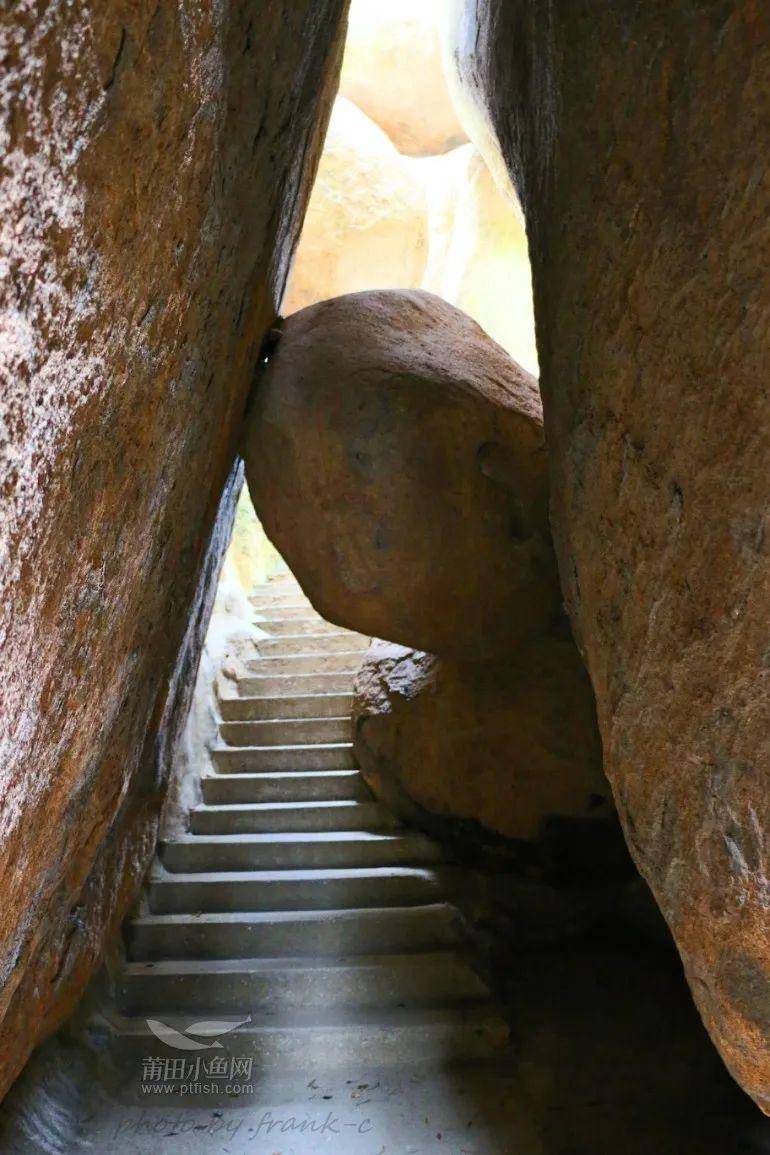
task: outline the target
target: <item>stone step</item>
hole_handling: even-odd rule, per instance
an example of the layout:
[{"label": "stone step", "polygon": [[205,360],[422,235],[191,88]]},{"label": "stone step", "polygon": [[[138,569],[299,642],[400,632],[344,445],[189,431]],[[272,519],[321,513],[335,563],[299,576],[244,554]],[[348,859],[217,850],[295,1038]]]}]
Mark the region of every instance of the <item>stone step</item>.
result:
[{"label": "stone step", "polygon": [[273,597],[288,596],[305,600],[306,596],[299,582],[291,574],[284,578],[272,579],[254,587],[248,595],[250,599],[268,599]]},{"label": "stone step", "polygon": [[362,662],[362,651],[354,649],[335,653],[321,653],[309,651],[276,657],[259,657],[247,660],[246,665],[249,672],[260,676],[351,672],[355,673]]},{"label": "stone step", "polygon": [[321,910],[357,909],[365,907],[404,907],[438,902],[446,898],[446,885],[439,871],[416,868],[380,868],[336,870],[274,870],[239,872],[171,873],[155,864],[147,896],[149,908],[153,914],[174,913]]},{"label": "stone step", "polygon": [[229,775],[212,774],[201,777],[203,801],[210,805],[222,805],[238,803],[299,802],[343,800],[370,801],[373,796],[358,770],[336,770],[335,771],[289,772]]},{"label": "stone step", "polygon": [[231,746],[241,747],[250,746],[285,746],[312,744],[347,743],[352,740],[352,720],[348,715],[328,718],[292,719],[271,719],[248,721],[224,722],[220,724],[220,734],[224,742]]},{"label": "stone step", "polygon": [[166,869],[175,873],[198,873],[204,871],[244,871],[264,869],[288,869],[418,865],[438,863],[443,857],[440,846],[423,835],[411,832],[402,834],[355,831],[327,833],[226,835],[190,835],[160,844],[160,858]]},{"label": "stone step", "polygon": [[326,621],[316,614],[310,614],[304,617],[262,617],[255,622],[259,628],[276,637],[304,635],[317,635],[346,636],[354,639],[364,637],[351,631],[340,630],[340,627]]},{"label": "stone step", "polygon": [[273,771],[351,769],[357,767],[351,742],[272,746],[219,747],[212,750],[212,761],[218,773],[254,773],[264,771]]},{"label": "stone step", "polygon": [[353,693],[290,694],[282,697],[234,697],[220,698],[219,704],[222,717],[227,721],[240,721],[351,716],[353,701]]},{"label": "stone step", "polygon": [[457,909],[447,902],[423,906],[294,912],[245,912],[189,915],[181,914],[156,915],[145,913],[130,921],[126,927],[128,954],[132,960],[160,960],[165,958],[216,959],[269,958],[306,955],[310,944],[315,956],[367,955],[372,953],[431,951],[456,945],[460,940],[460,921]]},{"label": "stone step", "polygon": [[271,575],[262,583],[252,588],[252,593],[262,590],[268,590],[276,587],[281,588],[289,587],[298,589],[301,588],[297,579],[291,571],[287,567]]},{"label": "stone step", "polygon": [[288,588],[281,591],[277,590],[264,592],[259,592],[249,595],[249,601],[254,608],[263,612],[277,608],[286,607],[303,609],[305,614],[311,614],[315,612],[310,602],[300,590]]},{"label": "stone step", "polygon": [[239,678],[237,684],[240,697],[270,697],[301,696],[319,693],[352,693],[355,672],[349,671],[338,673],[288,674],[271,676],[259,675],[249,675]]},{"label": "stone step", "polygon": [[367,955],[344,958],[317,958],[225,960],[170,960],[129,963],[121,976],[117,992],[118,1005],[123,1014],[163,1014],[171,1010],[178,1013],[222,1012],[238,1018],[268,1010],[280,1012],[311,1008],[356,1007],[360,1008],[444,1005],[485,998],[489,992],[463,952],[454,949],[421,954]]},{"label": "stone step", "polygon": [[341,634],[312,634],[290,635],[271,638],[261,638],[256,641],[256,646],[260,656],[293,656],[307,654],[362,653],[369,647],[369,639],[347,633]]},{"label": "stone step", "polygon": [[[254,1069],[265,1071],[306,1071],[309,1077],[320,1069],[342,1068],[346,1069],[411,1066],[414,1070],[461,1061],[478,1060],[502,1054],[508,1042],[508,1027],[494,1007],[486,1002],[469,1002],[458,1007],[440,1008],[309,1009],[283,1012],[279,1018],[269,1012],[253,1015],[250,1023],[221,1036],[221,1048],[215,1052],[218,1058],[252,1056]],[[144,1018],[111,1016],[114,1049],[140,1057],[156,1053],[159,1045]],[[190,1016],[160,1015],[162,1022],[182,1033],[190,1024]],[[196,1062],[194,1052],[183,1052],[187,1064]]]},{"label": "stone step", "polygon": [[[306,618],[315,616],[316,612],[308,602],[294,601],[288,604],[284,602],[273,604],[260,605],[252,596],[249,600],[260,618],[272,620],[284,620],[298,618]],[[319,622],[325,621],[318,616]],[[259,619],[256,624],[261,625]]]},{"label": "stone step", "polygon": [[354,831],[391,829],[399,825],[396,818],[385,808],[375,801],[353,801],[324,800],[308,802],[250,803],[198,806],[190,811],[190,830],[196,834],[221,834]]}]

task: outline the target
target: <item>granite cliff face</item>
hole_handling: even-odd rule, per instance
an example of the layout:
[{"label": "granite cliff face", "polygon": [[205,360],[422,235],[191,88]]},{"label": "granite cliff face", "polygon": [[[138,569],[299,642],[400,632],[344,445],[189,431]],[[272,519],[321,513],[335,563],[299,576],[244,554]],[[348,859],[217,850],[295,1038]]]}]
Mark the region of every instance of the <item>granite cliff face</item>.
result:
[{"label": "granite cliff face", "polygon": [[3,881],[0,962],[0,1091],[7,1086],[37,1041],[68,1015],[134,894],[151,854],[171,751],[187,704],[240,477],[234,462],[235,440],[262,337],[275,315],[306,202],[338,74],[345,0],[230,0],[222,4],[34,3],[22,0],[3,15],[0,91],[2,330],[0,408],[2,493],[0,608],[2,727],[0,734],[0,875]]},{"label": "granite cliff face", "polygon": [[456,45],[455,62],[483,121],[493,123],[526,212],[533,272],[541,378],[552,487],[552,523],[566,601],[594,686],[607,770],[630,847],[674,934],[699,1011],[731,1071],[764,1110],[770,1112],[770,831],[768,669],[770,413],[767,386],[770,322],[770,186],[767,169],[770,12],[752,2],[590,6],[541,0],[469,0],[465,24],[476,32]]}]

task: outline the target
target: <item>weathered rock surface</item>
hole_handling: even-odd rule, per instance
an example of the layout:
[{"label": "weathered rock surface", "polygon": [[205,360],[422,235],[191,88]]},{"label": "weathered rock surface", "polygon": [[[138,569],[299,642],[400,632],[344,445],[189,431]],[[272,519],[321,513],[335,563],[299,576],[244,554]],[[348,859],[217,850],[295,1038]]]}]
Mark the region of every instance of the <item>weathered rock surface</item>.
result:
[{"label": "weathered rock surface", "polygon": [[560,596],[547,523],[547,471],[537,384],[469,319],[439,298],[420,292],[369,292],[324,301],[289,317],[273,355],[258,380],[248,418],[244,450],[250,491],[260,521],[319,612],[328,620],[370,635],[419,646],[434,653],[472,658],[500,655],[547,627],[557,616]]},{"label": "weathered rock surface", "polygon": [[235,436],[263,333],[273,319],[307,198],[341,53],[342,0],[202,3],[185,8],[140,2],[42,6],[23,0],[3,13],[0,91],[2,330],[0,345],[3,516],[0,543],[0,696],[0,872],[4,896],[0,916],[0,1093],[18,1071],[35,1042],[68,1014],[123,915],[149,862],[170,754],[187,704],[239,481],[233,462]]},{"label": "weathered rock surface", "polygon": [[334,106],[317,175],[282,310],[287,315],[327,297],[373,288],[415,288],[420,285],[428,255],[427,199],[413,162],[400,154],[383,131],[351,102],[339,96]]},{"label": "weathered rock surface", "polygon": [[572,639],[549,634],[522,648],[511,660],[464,664],[376,640],[372,644],[356,677],[354,710],[356,751],[363,771],[372,786],[407,818],[412,816],[411,803],[440,817],[476,823],[492,835],[533,843],[547,834],[548,823],[577,825],[605,821],[612,810],[610,791],[602,770],[601,750],[590,684]]},{"label": "weathered rock surface", "polygon": [[491,113],[526,211],[532,256],[543,392],[552,472],[554,529],[568,605],[594,684],[608,774],[632,851],[673,931],[699,1011],[732,1073],[765,1111],[770,1113],[770,696],[768,690],[770,419],[767,372],[770,349],[770,184],[765,163],[770,75],[770,11],[753,3],[595,6],[588,20],[581,6],[532,0],[475,0],[469,7],[480,28],[464,72]]},{"label": "weathered rock surface", "polygon": [[489,40],[491,33],[486,23],[480,25],[479,21],[492,16],[491,11],[482,8],[473,0],[443,0],[440,18],[438,23],[446,85],[458,119],[467,135],[483,158],[502,197],[511,198],[518,209],[518,202],[498,136],[480,72],[483,60],[477,53],[477,39],[480,28]]},{"label": "weathered rock surface", "polygon": [[563,627],[520,648],[511,660],[461,663],[378,641],[372,644],[357,675],[354,708],[356,756],[370,787],[405,821],[442,841],[454,858],[475,868],[476,894],[466,901],[473,918],[518,942],[563,942],[615,908],[632,880],[640,883],[627,852],[601,764],[601,751],[590,683],[568,630]]},{"label": "weathered rock surface", "polygon": [[421,0],[416,4],[411,0],[353,0],[339,90],[378,124],[402,153],[418,156],[447,152],[467,139],[450,97],[442,62],[439,30],[443,15],[444,0]]}]

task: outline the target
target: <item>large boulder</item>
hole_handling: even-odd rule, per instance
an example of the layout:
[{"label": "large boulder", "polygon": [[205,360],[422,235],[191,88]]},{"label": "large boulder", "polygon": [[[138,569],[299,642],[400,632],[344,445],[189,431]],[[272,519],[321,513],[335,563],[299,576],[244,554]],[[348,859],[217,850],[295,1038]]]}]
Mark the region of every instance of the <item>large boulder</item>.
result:
[{"label": "large boulder", "polygon": [[0,585],[0,832],[0,1095],[38,1040],[69,1013],[134,897],[149,863],[173,747],[185,714],[240,480],[233,458],[238,428],[262,338],[274,317],[313,176],[340,59],[344,0],[203,0],[193,5],[81,0],[75,5],[19,3],[4,6],[0,112],[3,164],[0,191],[0,382],[0,490],[3,495]]},{"label": "large boulder", "polygon": [[478,825],[479,833],[532,843],[547,835],[549,824],[602,823],[612,811],[611,793],[603,769],[590,683],[572,639],[550,633],[524,647],[512,658],[490,662],[461,663],[381,641],[373,641],[356,676],[354,710],[356,750],[362,770],[376,790],[407,819],[415,814],[409,803],[439,817]]},{"label": "large boulder", "polygon": [[560,593],[549,537],[547,471],[538,386],[469,318],[440,299],[424,292],[369,292],[328,300],[290,316],[255,388],[244,443],[247,477],[255,509],[266,531],[323,617],[342,626],[444,655],[473,658],[501,655],[548,626],[558,613]]},{"label": "large boulder", "polygon": [[351,102],[339,96],[336,100],[282,310],[287,315],[327,297],[373,288],[417,288],[421,283],[428,255],[427,199],[413,162],[401,155],[383,131]]},{"label": "large boulder", "polygon": [[770,702],[768,674],[770,393],[766,389],[770,351],[770,187],[762,154],[767,149],[770,72],[770,11],[752,2],[594,5],[588,20],[583,6],[535,0],[468,0],[476,35],[462,70],[494,123],[526,211],[533,267],[540,359],[553,485],[553,525],[568,605],[595,689],[607,769],[630,847],[674,934],[697,1005],[731,1072],[764,1110],[770,1113]]},{"label": "large boulder", "polygon": [[378,124],[402,153],[415,156],[431,155],[448,151],[467,140],[449,93],[443,66],[439,31],[443,16],[444,0],[387,0],[353,0],[339,90]]},{"label": "large boulder", "polygon": [[379,641],[373,642],[355,678],[354,737],[357,760],[372,790],[401,818],[444,842],[458,858],[479,867],[490,882],[495,906],[514,917],[516,935],[563,937],[595,917],[633,874],[603,770],[591,685],[568,630],[549,633],[520,648],[511,658],[490,662],[462,663]]}]

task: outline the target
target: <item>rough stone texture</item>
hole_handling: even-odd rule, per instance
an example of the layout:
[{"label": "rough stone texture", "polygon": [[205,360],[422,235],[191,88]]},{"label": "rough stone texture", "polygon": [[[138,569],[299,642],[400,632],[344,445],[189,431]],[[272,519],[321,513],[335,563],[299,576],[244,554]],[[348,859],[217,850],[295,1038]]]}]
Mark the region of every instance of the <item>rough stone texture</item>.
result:
[{"label": "rough stone texture", "polygon": [[480,29],[464,73],[485,96],[526,210],[533,265],[540,362],[553,485],[553,525],[568,604],[592,676],[608,772],[629,844],[672,929],[700,1012],[732,1073],[765,1111],[770,1113],[770,831],[768,668],[770,413],[767,384],[770,325],[770,187],[765,160],[770,110],[770,10],[752,0],[604,5],[538,0],[470,0]]},{"label": "rough stone texture", "polygon": [[609,785],[604,777],[590,684],[572,639],[551,634],[525,647],[513,659],[487,663],[460,663],[375,640],[356,676],[354,712],[356,748],[361,768],[378,793],[397,803],[400,813],[410,799],[434,814],[474,822],[506,839],[537,841],[550,819],[579,823],[605,820],[612,809]]},{"label": "rough stone texture", "polygon": [[404,820],[442,841],[457,859],[477,869],[463,904],[473,922],[517,943],[560,942],[584,931],[616,905],[630,881],[641,882],[631,864],[601,765],[601,751],[590,684],[568,629],[561,629],[521,647],[514,658],[486,663],[460,663],[378,641],[373,642],[357,675],[354,707],[356,756],[370,787]]},{"label": "rough stone texture", "polygon": [[264,528],[322,616],[345,627],[440,654],[477,658],[502,653],[546,627],[558,613],[559,592],[547,521],[547,471],[537,384],[467,317],[430,293],[393,291],[353,294],[314,305],[288,318],[277,345],[258,382],[247,422],[245,449],[247,477],[254,505]]},{"label": "rough stone texture", "polygon": [[373,288],[415,288],[420,285],[428,255],[427,201],[414,160],[401,156],[386,134],[351,102],[339,96],[335,102],[324,148],[282,310],[287,315],[327,297]]},{"label": "rough stone texture", "polygon": [[0,614],[2,716],[0,720],[0,876],[3,881],[0,969],[0,1093],[38,1040],[69,1012],[132,897],[149,859],[172,748],[185,711],[241,475],[233,465],[235,435],[263,333],[274,317],[313,172],[340,56],[344,0],[231,0],[222,4],[74,3],[20,1],[2,14],[0,99],[2,317],[0,387],[2,512]]},{"label": "rough stone texture", "polygon": [[445,0],[387,0],[353,0],[339,90],[378,124],[402,153],[419,157],[445,152],[468,140],[450,97],[443,68],[439,32]]}]

